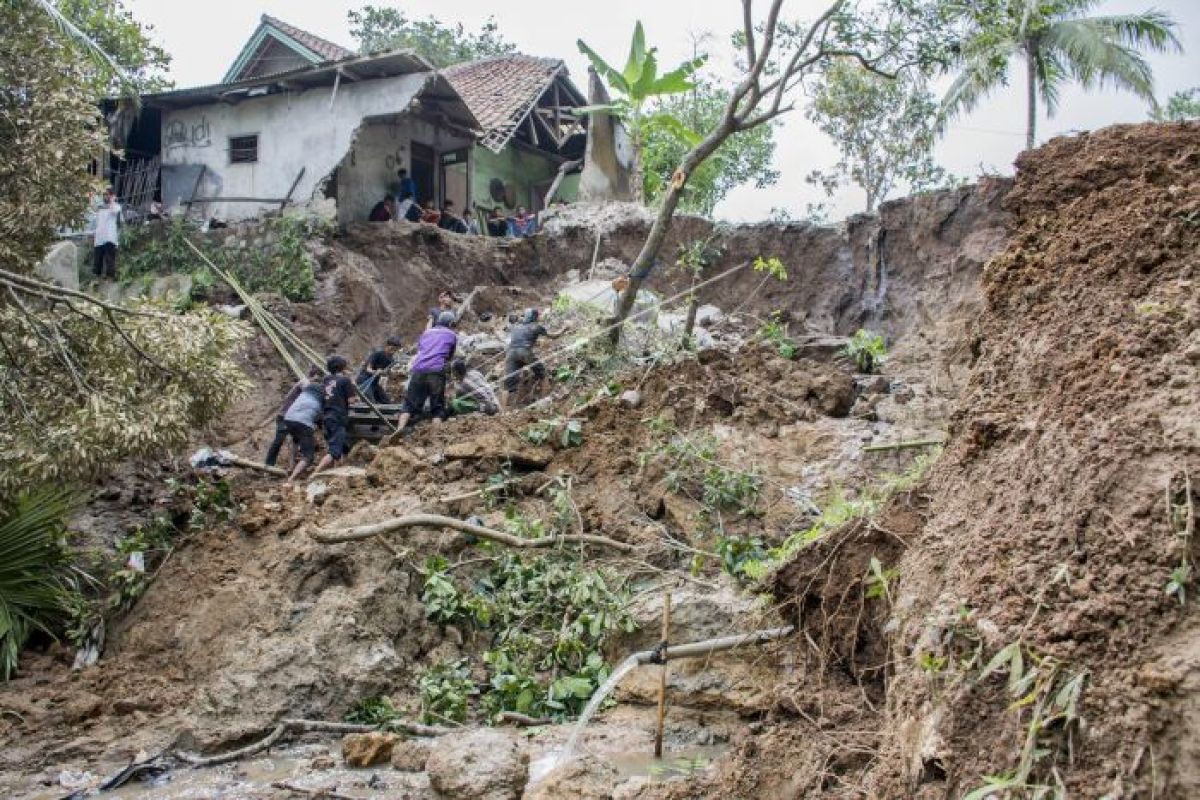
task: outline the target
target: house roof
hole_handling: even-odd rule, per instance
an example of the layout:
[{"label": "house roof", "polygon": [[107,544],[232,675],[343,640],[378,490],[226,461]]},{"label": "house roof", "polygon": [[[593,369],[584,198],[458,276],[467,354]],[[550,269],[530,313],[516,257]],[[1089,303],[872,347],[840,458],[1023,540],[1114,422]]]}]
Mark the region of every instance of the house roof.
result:
[{"label": "house roof", "polygon": [[[343,47],[269,15],[263,14],[260,23],[245,44],[224,77],[223,82],[235,82],[247,77],[246,73],[256,67],[257,57],[265,52],[274,44],[280,45],[295,55],[297,59],[312,65],[341,60],[355,55],[354,51]],[[268,66],[260,75],[282,72],[288,69],[273,70]]]},{"label": "house roof", "polygon": [[479,121],[482,133],[479,142],[494,152],[502,150],[556,79],[563,78],[568,97],[566,104],[586,106],[586,99],[567,77],[567,71],[563,60],[536,57],[520,54],[510,54],[450,66],[442,72]]},{"label": "house roof", "polygon": [[409,51],[394,51],[364,56],[353,56],[336,61],[299,68],[280,73],[233,82],[181,89],[141,96],[145,107],[164,109],[184,108],[220,102],[234,103],[241,100],[289,91],[297,91],[333,85],[340,80],[352,82],[423,73],[427,81],[419,96],[422,103],[444,113],[451,122],[465,129],[478,130],[479,124],[467,105],[444,76],[435,72],[431,64],[419,55]]}]

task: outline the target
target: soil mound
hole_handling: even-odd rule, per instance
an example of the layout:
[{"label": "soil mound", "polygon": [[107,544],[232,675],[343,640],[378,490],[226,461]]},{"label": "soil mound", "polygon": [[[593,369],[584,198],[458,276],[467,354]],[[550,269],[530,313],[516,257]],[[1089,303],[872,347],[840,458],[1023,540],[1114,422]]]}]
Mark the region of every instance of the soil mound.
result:
[{"label": "soil mound", "polygon": [[[868,748],[879,756],[873,768],[839,750],[820,707],[849,693],[802,696],[797,724],[773,731],[772,747],[803,741],[808,728],[831,749],[807,773],[788,771],[778,779],[798,795],[818,789],[885,797],[960,797],[993,778],[997,793],[1055,786],[1076,797],[1193,797],[1200,790],[1194,717],[1200,680],[1200,637],[1192,611],[1200,418],[1200,124],[1123,126],[1052,142],[1019,158],[1016,184],[1004,202],[1017,224],[1007,249],[986,267],[983,282],[985,308],[972,333],[975,361],[951,428],[952,440],[920,493],[895,501],[876,525],[855,525],[801,553],[777,578],[777,588],[807,631],[817,619],[827,637],[808,667],[826,672],[831,689],[859,684],[863,696],[843,726],[887,732]],[[849,584],[870,588],[870,555],[897,570],[888,582],[892,619],[844,612]],[[741,787],[751,771],[747,762],[728,779]],[[881,636],[892,654],[880,673],[878,652]]]}]

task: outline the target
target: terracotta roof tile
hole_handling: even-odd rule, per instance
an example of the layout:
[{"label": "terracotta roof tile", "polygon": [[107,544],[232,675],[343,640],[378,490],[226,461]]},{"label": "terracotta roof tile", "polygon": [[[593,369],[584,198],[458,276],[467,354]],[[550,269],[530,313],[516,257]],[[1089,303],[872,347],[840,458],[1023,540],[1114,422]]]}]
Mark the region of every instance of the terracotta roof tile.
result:
[{"label": "terracotta roof tile", "polygon": [[497,153],[503,148],[540,97],[564,67],[562,60],[514,54],[489,58],[448,67],[442,72],[479,122],[484,132],[479,142]]},{"label": "terracotta roof tile", "polygon": [[262,23],[275,27],[322,57],[325,61],[332,61],[344,59],[355,55],[354,51],[343,47],[269,15],[263,14],[261,19]]}]

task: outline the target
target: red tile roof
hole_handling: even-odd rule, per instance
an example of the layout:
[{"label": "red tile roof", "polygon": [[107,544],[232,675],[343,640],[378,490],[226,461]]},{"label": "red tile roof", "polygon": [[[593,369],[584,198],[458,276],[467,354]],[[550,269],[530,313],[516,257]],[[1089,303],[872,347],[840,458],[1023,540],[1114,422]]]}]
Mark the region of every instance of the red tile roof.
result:
[{"label": "red tile roof", "polygon": [[513,54],[454,65],[444,69],[443,73],[457,93],[461,96],[482,127],[483,135],[478,141],[497,153],[504,147],[541,96],[565,67],[561,60]]},{"label": "red tile roof", "polygon": [[326,61],[332,61],[339,60],[356,55],[355,51],[348,49],[264,13],[261,18],[262,23],[276,28],[319,55]]}]

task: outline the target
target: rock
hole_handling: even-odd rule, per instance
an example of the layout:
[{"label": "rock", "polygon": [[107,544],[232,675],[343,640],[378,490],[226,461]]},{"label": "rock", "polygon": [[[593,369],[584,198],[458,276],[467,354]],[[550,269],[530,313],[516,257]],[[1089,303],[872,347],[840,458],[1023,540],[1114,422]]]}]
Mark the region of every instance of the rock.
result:
[{"label": "rock", "polygon": [[429,742],[418,739],[403,739],[395,743],[392,752],[391,764],[395,770],[407,772],[421,772],[425,770],[425,765],[432,748]]},{"label": "rock", "polygon": [[624,391],[620,396],[620,400],[621,404],[629,408],[637,408],[641,406],[642,402],[642,397],[639,391],[632,389]]},{"label": "rock", "polygon": [[305,495],[308,503],[314,505],[320,505],[324,503],[330,492],[330,487],[327,482],[319,480],[313,480],[305,487]]},{"label": "rock", "polygon": [[874,395],[887,394],[891,388],[891,381],[887,377],[880,375],[876,375],[865,380],[862,386],[862,393],[868,395]]},{"label": "rock", "polygon": [[74,290],[79,290],[79,249],[74,242],[65,240],[56,243],[52,246],[42,262],[34,271],[37,276],[57,286]]},{"label": "rock", "polygon": [[342,754],[347,767],[372,767],[390,761],[396,744],[402,739],[398,734],[377,731],[367,733],[349,734],[342,740]]},{"label": "rock", "polygon": [[95,694],[84,693],[67,702],[62,711],[64,721],[71,723],[76,723],[99,716],[102,712],[104,707],[103,699]]},{"label": "rock", "polygon": [[707,327],[719,323],[725,319],[725,315],[723,311],[715,305],[707,304],[698,307],[696,314],[696,324]]},{"label": "rock", "polygon": [[567,763],[553,769],[533,786],[524,796],[525,800],[559,800],[566,797],[575,800],[610,800],[613,796],[613,789],[621,780],[621,776],[614,767],[589,754],[572,759]]},{"label": "rock", "polygon": [[906,385],[901,385],[893,389],[893,398],[897,404],[905,404],[915,398],[915,392],[911,387]]},{"label": "rock", "polygon": [[797,340],[797,358],[807,358],[817,361],[828,362],[833,360],[843,349],[849,340],[844,337],[817,335],[811,335]]},{"label": "rock", "polygon": [[148,294],[153,298],[186,298],[190,296],[193,280],[190,275],[182,274],[173,274],[159,277],[154,280],[150,286]]},{"label": "rock", "polygon": [[309,764],[310,769],[315,770],[328,770],[335,769],[337,765],[334,757],[328,754],[322,754],[314,757]]},{"label": "rock", "polygon": [[248,309],[248,305],[219,305],[215,308],[220,312],[235,319],[241,319],[245,316]]},{"label": "rock", "polygon": [[499,437],[482,436],[477,438],[450,444],[443,453],[448,460],[476,460],[485,459],[510,460],[513,465],[523,469],[541,469],[548,465],[553,457],[552,451],[547,448],[538,447],[521,441],[508,441]]},{"label": "rock", "polygon": [[113,704],[113,712],[118,715],[126,715],[138,711],[149,711],[156,707],[154,703],[148,699],[143,697],[128,697],[116,700]]},{"label": "rock", "polygon": [[516,800],[521,797],[526,784],[528,769],[528,754],[522,750],[514,735],[500,730],[485,728],[449,734],[440,738],[436,747],[432,749],[425,765],[435,796],[449,800]]}]

